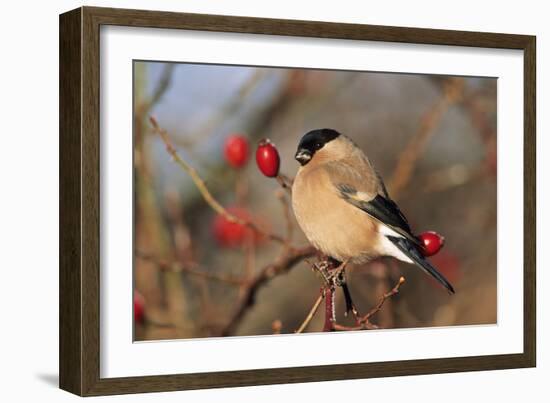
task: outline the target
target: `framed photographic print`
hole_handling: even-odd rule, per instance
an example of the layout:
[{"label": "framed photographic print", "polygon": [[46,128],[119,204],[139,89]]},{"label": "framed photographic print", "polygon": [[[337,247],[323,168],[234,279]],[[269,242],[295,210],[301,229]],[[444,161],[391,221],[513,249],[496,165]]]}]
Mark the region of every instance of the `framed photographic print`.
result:
[{"label": "framed photographic print", "polygon": [[60,387],[82,396],[530,367],[535,365],[535,40],[533,36],[83,7],[60,15]]}]

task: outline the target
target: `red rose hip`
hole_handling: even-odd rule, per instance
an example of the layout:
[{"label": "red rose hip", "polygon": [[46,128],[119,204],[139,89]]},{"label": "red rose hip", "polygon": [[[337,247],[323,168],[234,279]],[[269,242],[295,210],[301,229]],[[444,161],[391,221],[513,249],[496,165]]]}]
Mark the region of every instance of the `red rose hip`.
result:
[{"label": "red rose hip", "polygon": [[136,324],[142,324],[144,321],[144,300],[142,296],[136,291],[134,291],[133,306],[134,304],[134,320]]},{"label": "red rose hip", "polygon": [[445,238],[439,234],[433,231],[427,231],[417,236],[421,242],[423,246],[422,252],[424,256],[432,256],[438,253],[443,246],[445,242]]},{"label": "red rose hip", "polygon": [[269,139],[265,139],[260,142],[256,151],[256,159],[257,165],[260,170],[265,176],[270,177],[275,177],[278,175],[280,166],[280,157],[276,147]]},{"label": "red rose hip", "polygon": [[[228,220],[227,218],[222,215],[217,215],[213,223],[213,233],[216,240],[220,246],[230,248],[240,246],[247,236],[251,235],[251,230],[245,226]],[[234,206],[226,209],[231,214],[241,219],[246,220],[250,220],[250,215],[246,209]]]},{"label": "red rose hip", "polygon": [[235,168],[239,168],[243,167],[247,163],[249,156],[249,144],[247,138],[241,135],[235,134],[231,135],[226,139],[224,147],[224,155],[226,160],[231,166]]}]

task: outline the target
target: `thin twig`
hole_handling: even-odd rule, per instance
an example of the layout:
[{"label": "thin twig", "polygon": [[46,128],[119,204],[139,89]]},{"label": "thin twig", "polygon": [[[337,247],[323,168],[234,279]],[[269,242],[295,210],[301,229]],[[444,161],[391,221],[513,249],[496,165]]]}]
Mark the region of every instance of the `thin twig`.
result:
[{"label": "thin twig", "polygon": [[405,282],[405,278],[401,275],[397,284],[389,291],[382,296],[377,305],[370,310],[367,314],[362,317],[361,322],[366,322],[374,315],[381,310],[386,300],[399,292],[399,288]]},{"label": "thin twig", "polygon": [[357,318],[357,326],[346,326],[335,323],[333,325],[333,329],[341,331],[360,330],[365,330],[378,329],[378,327],[370,322],[370,318],[381,310],[386,300],[390,298],[399,292],[399,288],[405,281],[405,277],[400,277],[398,283],[389,291],[384,294],[380,299],[376,306],[371,309],[366,315]]},{"label": "thin twig", "polygon": [[158,123],[154,117],[150,117],[150,122],[154,130],[161,138],[165,144],[167,152],[170,154],[176,164],[182,168],[191,178],[204,199],[207,203],[214,211],[223,216],[226,220],[249,228],[258,234],[277,242],[284,244],[285,240],[281,237],[272,233],[268,233],[259,228],[256,224],[238,217],[228,212],[213,196],[208,189],[204,181],[193,167],[181,158],[172,144],[166,131],[159,127]]},{"label": "thin twig", "polygon": [[302,333],[307,327],[313,318],[322,302],[324,298],[325,294],[324,288],[323,290],[322,288],[319,296],[312,307],[305,319],[295,333]]},{"label": "thin twig", "polygon": [[293,183],[293,179],[292,179],[287,176],[283,174],[279,174],[275,177],[280,186],[284,189],[291,195]]}]

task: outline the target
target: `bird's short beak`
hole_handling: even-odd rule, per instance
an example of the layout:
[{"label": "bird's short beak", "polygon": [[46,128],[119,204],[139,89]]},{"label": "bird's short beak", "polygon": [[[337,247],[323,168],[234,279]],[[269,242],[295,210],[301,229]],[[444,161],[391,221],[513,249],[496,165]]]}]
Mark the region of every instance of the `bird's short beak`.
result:
[{"label": "bird's short beak", "polygon": [[305,149],[300,149],[295,153],[295,158],[302,166],[306,164],[311,160],[312,156],[310,151]]}]

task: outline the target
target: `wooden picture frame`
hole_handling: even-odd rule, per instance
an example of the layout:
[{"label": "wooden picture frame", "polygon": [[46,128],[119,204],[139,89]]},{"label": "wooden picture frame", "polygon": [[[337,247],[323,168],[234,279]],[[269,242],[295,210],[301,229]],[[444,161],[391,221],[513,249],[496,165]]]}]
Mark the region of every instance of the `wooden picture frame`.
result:
[{"label": "wooden picture frame", "polygon": [[[535,215],[535,182],[536,44],[534,36],[365,25],[176,13],[151,11],[83,7],[60,15],[60,388],[84,396],[302,382],[515,368],[536,366],[535,257],[536,226]],[[524,50],[524,72],[524,316],[523,353],[498,355],[317,366],[118,378],[100,378],[99,254],[100,240],[99,104],[100,44],[99,38],[101,25],[160,28],[342,39]]]}]

